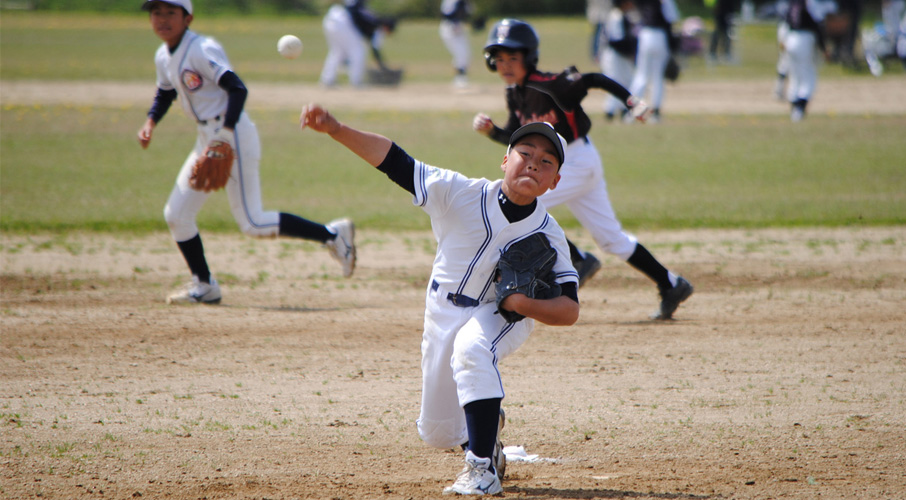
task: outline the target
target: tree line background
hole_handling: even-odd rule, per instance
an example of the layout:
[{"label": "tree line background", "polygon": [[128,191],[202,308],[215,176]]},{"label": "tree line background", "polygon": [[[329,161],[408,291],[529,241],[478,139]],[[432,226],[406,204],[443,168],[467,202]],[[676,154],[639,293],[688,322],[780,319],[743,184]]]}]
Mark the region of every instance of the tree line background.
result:
[{"label": "tree line background", "polygon": [[[330,4],[342,0],[193,0],[193,5],[196,10],[207,15],[228,14],[252,14],[261,15],[294,13],[306,15],[319,15],[325,13]],[[586,0],[478,0],[473,2],[478,15],[492,17],[518,14],[526,16],[551,15],[557,16],[585,15]],[[0,8],[51,11],[69,11],[126,13],[138,11],[142,0],[0,0]],[[420,18],[438,17],[441,0],[370,0],[368,6],[378,12],[399,17]],[[706,11],[701,0],[677,0],[684,15],[700,14]],[[771,0],[756,0],[757,3]]]}]

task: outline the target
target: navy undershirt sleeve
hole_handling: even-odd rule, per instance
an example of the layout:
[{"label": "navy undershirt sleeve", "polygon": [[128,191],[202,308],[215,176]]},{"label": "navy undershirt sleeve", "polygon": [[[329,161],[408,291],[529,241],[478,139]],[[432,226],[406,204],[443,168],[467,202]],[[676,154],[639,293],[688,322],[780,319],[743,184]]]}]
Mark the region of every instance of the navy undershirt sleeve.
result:
[{"label": "navy undershirt sleeve", "polygon": [[377,166],[377,169],[386,174],[392,180],[404,189],[415,196],[415,186],[414,178],[415,160],[394,142],[381,164]]},{"label": "navy undershirt sleeve", "polygon": [[158,123],[163,117],[166,114],[172,103],[177,97],[177,92],[175,89],[165,90],[158,88],[152,105],[147,115],[154,123]]},{"label": "navy undershirt sleeve", "polygon": [[577,292],[577,287],[575,282],[567,282],[560,285],[561,287],[561,295],[568,297],[573,300],[577,303],[579,302]]},{"label": "navy undershirt sleeve", "polygon": [[245,101],[247,97],[248,91],[239,77],[233,71],[228,71],[221,76],[218,82],[220,87],[227,91],[228,95],[228,103],[226,112],[224,118],[224,127],[234,129],[236,124],[243,109]]}]

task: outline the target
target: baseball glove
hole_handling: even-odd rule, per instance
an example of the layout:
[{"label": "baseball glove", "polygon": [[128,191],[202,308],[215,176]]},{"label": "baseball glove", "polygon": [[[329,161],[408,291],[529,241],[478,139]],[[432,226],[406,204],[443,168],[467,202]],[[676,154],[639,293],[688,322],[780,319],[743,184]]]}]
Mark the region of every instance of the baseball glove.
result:
[{"label": "baseball glove", "polygon": [[497,265],[495,276],[496,302],[499,314],[510,324],[522,320],[526,316],[502,308],[501,304],[507,296],[517,293],[521,293],[531,298],[544,299],[558,297],[561,293],[560,286],[554,282],[553,268],[557,258],[557,252],[552,248],[548,239],[542,232],[533,234],[511,245],[506,251],[502,253]]},{"label": "baseball glove", "polygon": [[675,82],[679,77],[681,73],[681,68],[676,59],[672,55],[669,59],[664,71],[664,76],[667,80],[671,82]]},{"label": "baseball glove", "polygon": [[233,148],[228,141],[215,136],[198,158],[194,166],[189,182],[190,187],[199,191],[209,192],[218,190],[225,187],[230,177],[234,156]]}]

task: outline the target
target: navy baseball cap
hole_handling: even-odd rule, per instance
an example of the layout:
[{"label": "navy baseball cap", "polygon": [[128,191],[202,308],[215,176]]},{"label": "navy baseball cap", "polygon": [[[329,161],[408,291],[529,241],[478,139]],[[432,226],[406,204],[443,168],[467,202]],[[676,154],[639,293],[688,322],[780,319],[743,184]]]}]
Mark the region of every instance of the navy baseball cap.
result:
[{"label": "navy baseball cap", "polygon": [[146,0],[142,6],[142,10],[150,11],[151,8],[154,3],[159,2],[164,3],[183,8],[189,15],[193,15],[193,9],[191,0]]},{"label": "navy baseball cap", "polygon": [[509,141],[508,150],[512,148],[519,140],[528,135],[535,134],[539,134],[547,138],[553,144],[561,167],[565,159],[565,152],[567,144],[564,138],[559,134],[555,130],[551,124],[547,122],[534,122],[525,125],[516,130],[511,136]]}]

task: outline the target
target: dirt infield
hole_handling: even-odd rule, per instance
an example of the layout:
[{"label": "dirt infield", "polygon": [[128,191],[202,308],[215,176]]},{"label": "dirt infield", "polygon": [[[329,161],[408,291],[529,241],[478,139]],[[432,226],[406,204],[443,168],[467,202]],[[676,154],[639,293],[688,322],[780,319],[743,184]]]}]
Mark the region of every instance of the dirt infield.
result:
[{"label": "dirt infield", "polygon": [[[185,277],[184,264],[168,236],[50,235],[2,235],[0,293],[0,498],[355,499],[437,498],[461,467],[461,453],[427,448],[414,432],[420,393],[419,346],[426,281],[432,260],[433,240],[429,233],[359,232],[360,264],[353,278],[345,281],[324,250],[309,243],[211,234],[205,241],[210,260],[225,288],[221,306],[169,307],[163,297]],[[693,282],[697,290],[671,323],[647,321],[656,303],[654,286],[613,257],[580,294],[583,307],[578,325],[567,328],[538,327],[524,348],[500,364],[507,390],[505,444],[521,446],[544,461],[509,464],[504,497],[525,499],[906,498],[906,233],[900,228],[726,231],[702,230],[638,234],[655,253]],[[579,244],[591,246],[590,238],[574,233]]]},{"label": "dirt infield", "polygon": [[[257,240],[236,235],[206,235],[205,246],[226,295],[221,306],[170,307],[163,300],[186,276],[184,262],[168,235],[49,234],[0,236],[0,498],[347,499],[435,499],[461,468],[462,453],[427,448],[414,431],[420,396],[419,348],[425,289],[435,246],[430,232],[384,233],[364,229],[358,232],[360,262],[354,278],[343,280],[335,263],[316,245],[285,240]],[[654,286],[627,265],[608,257],[600,274],[582,290],[580,323],[570,328],[538,327],[525,346],[500,366],[507,391],[504,442],[540,456],[538,462],[509,464],[504,497],[524,499],[742,499],[803,498],[906,499],[906,230],[897,228],[665,231],[638,235],[654,253],[693,282],[697,290],[671,323],[646,320],[657,304]],[[494,110],[503,105],[497,86],[452,95],[442,86],[352,91],[253,83],[250,107],[295,107],[313,99],[333,107],[366,103],[373,108]],[[154,90],[143,84],[4,82],[0,83],[2,104],[61,104],[146,106]],[[770,99],[770,82],[685,84],[668,89],[668,113],[787,113],[786,106]],[[822,82],[812,113],[906,113],[906,86],[896,79]],[[569,234],[584,248],[594,246],[586,234]]]}]

